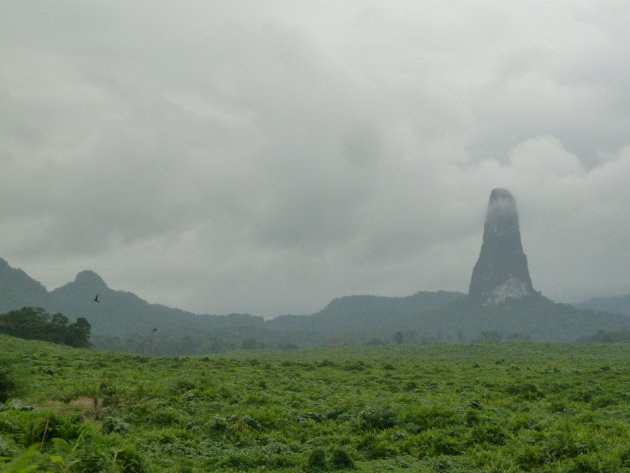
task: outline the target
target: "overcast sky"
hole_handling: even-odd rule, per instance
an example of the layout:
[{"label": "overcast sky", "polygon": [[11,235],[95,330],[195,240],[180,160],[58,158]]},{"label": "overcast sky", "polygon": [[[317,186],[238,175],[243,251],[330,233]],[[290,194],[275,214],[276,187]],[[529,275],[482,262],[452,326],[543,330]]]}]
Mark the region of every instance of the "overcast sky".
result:
[{"label": "overcast sky", "polygon": [[420,290],[466,290],[481,244],[484,216],[491,188],[507,187],[517,199],[523,243],[535,289],[559,302],[630,293],[630,6],[626,0],[526,0],[262,1],[66,0],[0,1],[0,256],[52,289],[74,279],[77,272],[92,268],[114,289],[129,290],[148,300],[201,313],[246,312],[263,315],[316,312],[334,297],[353,294],[409,295]]}]

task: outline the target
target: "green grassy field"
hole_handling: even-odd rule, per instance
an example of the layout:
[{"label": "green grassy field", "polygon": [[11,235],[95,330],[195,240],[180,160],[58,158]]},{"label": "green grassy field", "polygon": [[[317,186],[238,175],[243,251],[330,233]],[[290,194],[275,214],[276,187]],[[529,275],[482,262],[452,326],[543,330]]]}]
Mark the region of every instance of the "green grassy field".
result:
[{"label": "green grassy field", "polygon": [[630,472],[630,345],[497,344],[493,345],[348,347],[288,352],[237,352],[218,356],[162,358],[94,351],[0,336],[0,357],[16,386],[0,408],[0,457],[4,457],[0,471],[101,472],[321,471],[480,472]]}]

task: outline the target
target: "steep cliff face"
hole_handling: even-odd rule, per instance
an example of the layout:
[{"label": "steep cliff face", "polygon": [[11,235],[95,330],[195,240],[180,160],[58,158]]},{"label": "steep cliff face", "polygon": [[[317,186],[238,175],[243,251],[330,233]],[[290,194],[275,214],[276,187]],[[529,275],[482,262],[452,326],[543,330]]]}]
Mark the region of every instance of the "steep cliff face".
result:
[{"label": "steep cliff face", "polygon": [[505,189],[495,188],[491,193],[484,228],[483,241],[479,258],[474,267],[469,290],[470,299],[487,304],[499,304],[507,299],[518,298],[535,293],[528,270],[527,258],[523,251],[521,240],[516,202],[511,193]]}]

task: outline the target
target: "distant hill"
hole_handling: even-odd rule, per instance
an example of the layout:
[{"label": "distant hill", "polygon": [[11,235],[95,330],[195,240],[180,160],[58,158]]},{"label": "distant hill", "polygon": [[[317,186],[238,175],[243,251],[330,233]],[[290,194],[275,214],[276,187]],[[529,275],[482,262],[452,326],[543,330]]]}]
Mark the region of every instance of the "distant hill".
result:
[{"label": "distant hill", "polygon": [[[194,338],[236,331],[263,339],[279,338],[278,332],[284,332],[283,338],[288,344],[290,338],[303,338],[301,345],[313,346],[324,343],[331,333],[348,332],[355,334],[375,334],[395,326],[403,326],[420,313],[442,306],[465,295],[452,292],[422,292],[406,297],[348,296],[336,299],[320,312],[309,316],[286,315],[265,322],[262,317],[245,314],[215,315],[199,315],[157,304],[150,304],[133,293],[109,288],[100,276],[91,270],[78,273],[75,280],[49,292],[39,283],[20,270],[11,268],[5,261],[0,288],[10,288],[10,290],[0,290],[0,299],[3,303],[2,310],[11,310],[30,305],[41,306],[51,313],[60,312],[70,318],[85,317],[92,326],[92,333],[97,337],[126,337],[133,333],[150,334],[156,327],[160,335],[167,334],[172,337],[188,336]],[[93,300],[98,293],[99,303]]]},{"label": "distant hill", "polygon": [[569,305],[556,303],[538,294],[509,299],[499,304],[483,304],[461,293],[440,291],[435,293],[420,292],[412,296],[395,298],[368,296],[352,296],[334,300],[323,310],[310,316],[294,317],[280,317],[268,322],[270,326],[299,328],[321,334],[332,334],[343,335],[343,340],[358,342],[377,340],[390,343],[395,332],[401,331],[403,336],[416,342],[437,343],[452,343],[481,340],[493,341],[509,340],[555,341],[568,342],[600,332],[630,329],[630,318],[622,315],[575,308]]},{"label": "distant hill", "polygon": [[268,321],[267,325],[272,329],[299,329],[313,331],[328,335],[341,333],[361,338],[370,337],[376,337],[385,333],[389,334],[392,329],[401,330],[416,326],[415,321],[423,314],[467,296],[463,293],[442,291],[434,292],[422,291],[410,296],[402,297],[387,297],[367,295],[348,296],[332,300],[323,310],[309,316],[281,316]]},{"label": "distant hill", "polygon": [[596,311],[603,311],[615,313],[619,313],[625,315],[630,316],[630,295],[621,296],[598,298],[592,298],[582,302],[573,305],[579,308],[589,309]]},{"label": "distant hill", "polygon": [[43,306],[47,301],[48,292],[42,284],[28,276],[24,271],[10,267],[4,259],[0,258],[0,313],[20,308],[28,305]]},{"label": "distant hill", "polygon": [[[51,313],[59,312],[71,319],[84,316],[92,326],[93,342],[96,347],[159,354],[196,353],[224,351],[229,349],[271,347],[288,349],[336,344],[397,343],[454,343],[479,340],[526,339],[537,341],[571,341],[601,332],[618,332],[630,329],[630,318],[619,314],[603,313],[556,303],[537,294],[507,300],[499,304],[484,304],[457,292],[421,292],[405,297],[384,297],[368,295],[342,297],[334,300],[319,312],[309,315],[283,315],[270,320],[248,314],[202,315],[147,302],[133,293],[109,288],[102,278],[92,271],[81,271],[73,281],[49,292],[42,284],[0,259],[0,313],[28,306],[39,306]],[[99,303],[93,300],[99,294]]]},{"label": "distant hill", "polygon": [[[0,259],[0,314],[26,306],[41,307],[50,313],[60,312],[72,320],[81,317],[87,318],[92,327],[92,333],[98,347],[104,339],[124,339],[135,334],[154,338],[176,340],[198,338],[216,332],[235,331],[242,330],[243,334],[264,326],[264,318],[245,314],[217,315],[198,315],[186,311],[157,304],[151,304],[130,292],[110,289],[100,276],[92,271],[82,271],[76,276],[75,280],[50,292],[39,282],[31,278],[23,270],[11,268],[5,260]],[[177,350],[185,349],[186,344],[177,342]],[[98,293],[100,302],[93,301]]]},{"label": "distant hill", "polygon": [[538,294],[533,294],[521,298],[509,299],[498,305],[484,305],[473,302],[466,297],[435,311],[423,320],[424,328],[451,334],[455,329],[460,331],[473,339],[482,339],[486,336],[496,334],[503,338],[526,339],[537,341],[569,342],[595,333],[600,330],[609,331],[630,329],[630,318],[622,315],[575,308],[569,305],[556,303],[545,297]]},{"label": "distant hill", "polygon": [[[264,318],[238,314],[230,316],[197,315],[186,311],[157,304],[151,304],[130,292],[110,289],[98,274],[91,271],[83,271],[78,274],[74,281],[50,292],[46,308],[54,312],[60,312],[69,317],[85,316],[92,325],[92,331],[95,335],[124,337],[133,333],[146,334],[156,328],[162,333],[168,333],[175,336],[196,335],[202,330],[211,330],[231,326],[244,325],[261,326]],[[94,298],[98,294],[100,303],[95,302]]]}]

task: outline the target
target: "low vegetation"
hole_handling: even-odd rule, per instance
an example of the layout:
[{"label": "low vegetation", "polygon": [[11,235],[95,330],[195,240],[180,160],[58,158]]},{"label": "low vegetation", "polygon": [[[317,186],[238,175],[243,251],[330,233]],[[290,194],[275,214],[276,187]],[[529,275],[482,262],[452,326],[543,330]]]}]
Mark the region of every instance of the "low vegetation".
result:
[{"label": "low vegetation", "polygon": [[4,395],[0,410],[0,471],[81,472],[308,472],[312,471],[411,472],[520,472],[579,473],[630,472],[630,344],[566,345],[518,343],[435,346],[408,345],[328,348],[288,352],[244,351],[212,356],[156,357],[110,353],[1,336],[0,394]]}]

